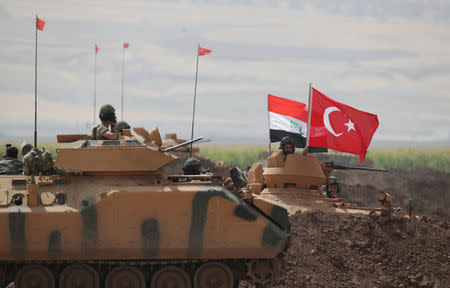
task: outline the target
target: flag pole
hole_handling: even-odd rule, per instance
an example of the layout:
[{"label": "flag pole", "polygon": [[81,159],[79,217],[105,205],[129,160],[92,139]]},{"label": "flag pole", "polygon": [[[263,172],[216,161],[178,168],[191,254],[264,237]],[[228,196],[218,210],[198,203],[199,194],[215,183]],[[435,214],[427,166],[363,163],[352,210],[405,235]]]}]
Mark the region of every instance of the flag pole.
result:
[{"label": "flag pole", "polygon": [[96,118],[96,61],[97,49],[97,45],[95,46],[94,63],[94,91],[93,108],[93,126],[95,126]]},{"label": "flag pole", "polygon": [[[196,91],[198,74],[199,58],[199,42],[198,44],[197,51],[197,55],[196,72],[194,90],[193,110],[192,119],[191,136],[191,140],[193,140],[194,128],[195,107],[196,101]],[[190,157],[192,157],[192,151],[193,143],[191,143],[190,148]]]},{"label": "flag pole", "polygon": [[312,86],[310,82],[309,88],[309,92],[308,107],[308,117],[307,130],[306,147],[304,148],[308,148],[309,144],[310,126],[311,120],[311,116],[312,98]]},{"label": "flag pole", "polygon": [[269,138],[268,147],[268,153],[269,151],[268,158],[269,158],[271,154],[271,147],[270,130],[270,122],[269,105],[269,96],[267,96],[267,103],[268,119],[268,128],[269,132],[268,134]]},{"label": "flag pole", "polygon": [[123,45],[122,52],[122,86],[121,103],[121,120],[123,120],[123,107],[124,99],[123,101],[124,95],[124,52],[125,48]]},{"label": "flag pole", "polygon": [[34,147],[37,148],[37,29],[38,31],[37,22],[38,17],[36,13],[35,33],[35,114],[34,125]]}]

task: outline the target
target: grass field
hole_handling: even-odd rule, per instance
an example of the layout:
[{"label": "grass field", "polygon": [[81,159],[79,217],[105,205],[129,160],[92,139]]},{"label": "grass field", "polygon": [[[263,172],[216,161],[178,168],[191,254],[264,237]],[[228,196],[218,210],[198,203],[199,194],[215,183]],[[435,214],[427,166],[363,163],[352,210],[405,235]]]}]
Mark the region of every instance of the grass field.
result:
[{"label": "grass field", "polygon": [[[404,169],[411,169],[421,167],[427,167],[443,171],[450,173],[450,147],[404,147],[400,148],[370,148],[366,156],[371,159],[376,167],[391,169],[397,168]],[[216,161],[232,162],[242,167],[250,166],[254,163],[265,159],[260,159],[261,153],[267,152],[267,145],[200,145],[200,152],[204,155]],[[56,156],[56,148],[75,146],[71,144],[42,143],[37,146],[42,147],[52,152]],[[0,155],[4,155],[5,151],[5,142],[0,142]],[[19,149],[22,143],[11,143]],[[272,145],[272,151],[276,149],[276,145]]]},{"label": "grass field", "polygon": [[[402,148],[371,148],[366,156],[373,161],[375,167],[391,169],[397,168],[402,169],[411,169],[421,167],[426,167],[444,171],[450,173],[450,147],[417,147],[411,148],[406,147]],[[250,146],[224,146],[206,145],[200,147],[200,152],[205,155],[216,161],[232,162],[244,167],[248,166],[255,162],[260,161],[258,158],[261,152],[267,152],[267,146],[260,145]],[[277,148],[273,146],[272,150]]]}]

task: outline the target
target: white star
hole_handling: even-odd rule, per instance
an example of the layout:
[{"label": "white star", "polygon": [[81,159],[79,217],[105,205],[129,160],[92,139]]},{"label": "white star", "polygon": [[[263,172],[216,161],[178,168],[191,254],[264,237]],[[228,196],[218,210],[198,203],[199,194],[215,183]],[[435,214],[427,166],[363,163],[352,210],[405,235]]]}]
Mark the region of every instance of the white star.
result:
[{"label": "white star", "polygon": [[349,118],[348,123],[343,124],[346,125],[348,127],[348,131],[346,132],[350,132],[352,130],[356,131],[354,127],[354,122],[353,124]]}]

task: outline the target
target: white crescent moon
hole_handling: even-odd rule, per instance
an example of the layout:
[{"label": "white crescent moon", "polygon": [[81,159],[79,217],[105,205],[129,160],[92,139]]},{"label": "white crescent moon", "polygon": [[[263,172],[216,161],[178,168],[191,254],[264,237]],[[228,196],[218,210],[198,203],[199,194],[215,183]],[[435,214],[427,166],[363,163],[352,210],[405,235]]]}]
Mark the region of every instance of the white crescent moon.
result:
[{"label": "white crescent moon", "polygon": [[344,133],[341,133],[337,134],[333,129],[330,123],[329,117],[329,113],[330,114],[335,111],[341,111],[336,107],[329,107],[327,108],[326,108],[324,113],[323,116],[323,121],[325,126],[328,131],[336,137],[337,137],[343,134]]}]

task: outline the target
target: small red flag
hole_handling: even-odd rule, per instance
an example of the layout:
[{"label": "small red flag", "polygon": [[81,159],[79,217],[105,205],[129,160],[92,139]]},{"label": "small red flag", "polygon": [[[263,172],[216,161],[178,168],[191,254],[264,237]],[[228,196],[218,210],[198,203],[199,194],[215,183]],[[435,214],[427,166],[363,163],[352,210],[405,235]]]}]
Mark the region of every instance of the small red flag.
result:
[{"label": "small red flag", "polygon": [[96,43],[95,48],[95,53],[97,54],[99,50],[99,48]]},{"label": "small red flag", "polygon": [[124,43],[123,46],[123,48],[128,48],[129,47],[129,43]]},{"label": "small red flag", "polygon": [[40,19],[36,16],[36,29],[41,30],[39,31],[43,31],[45,24],[45,22],[44,21]]},{"label": "small red flag", "polygon": [[336,101],[324,95],[312,87],[311,112],[311,117],[309,139],[309,145],[311,146],[334,149],[335,150],[360,155],[360,161],[363,162],[369,145],[373,135],[379,124],[377,115],[362,111]]},{"label": "small red flag", "polygon": [[198,49],[198,55],[201,56],[210,54],[212,51],[208,49],[200,47]]}]

